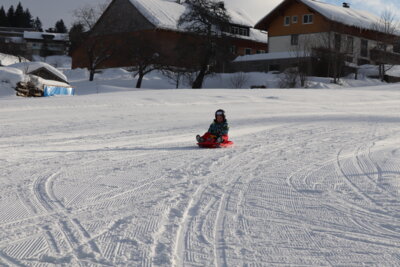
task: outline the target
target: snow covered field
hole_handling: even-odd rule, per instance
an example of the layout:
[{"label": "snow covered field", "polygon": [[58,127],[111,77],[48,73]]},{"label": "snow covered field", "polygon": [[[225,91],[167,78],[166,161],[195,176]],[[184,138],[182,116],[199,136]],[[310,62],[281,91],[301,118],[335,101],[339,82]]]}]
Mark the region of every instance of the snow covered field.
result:
[{"label": "snow covered field", "polygon": [[[301,90],[147,90],[101,93],[111,86],[102,85],[100,94],[89,93],[74,97],[59,97],[30,99],[4,96],[0,99],[0,266],[169,266],[400,266],[400,85],[351,89]],[[214,111],[219,108],[226,109],[231,128],[230,136],[237,146],[228,149],[202,150],[195,147],[194,136],[205,131],[211,122]]]}]

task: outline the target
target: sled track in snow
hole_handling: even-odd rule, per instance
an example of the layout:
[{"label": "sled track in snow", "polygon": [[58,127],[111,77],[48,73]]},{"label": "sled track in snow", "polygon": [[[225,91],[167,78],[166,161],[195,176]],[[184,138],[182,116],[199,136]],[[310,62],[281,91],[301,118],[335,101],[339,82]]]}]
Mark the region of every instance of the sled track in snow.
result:
[{"label": "sled track in snow", "polygon": [[[177,234],[175,248],[175,262],[177,266],[185,266],[194,265],[200,261],[202,264],[209,265],[213,262],[215,266],[224,266],[228,265],[226,258],[226,247],[230,245],[225,239],[225,230],[227,225],[232,224],[239,216],[242,223],[241,225],[246,229],[246,222],[243,216],[237,215],[233,216],[234,212],[243,206],[242,202],[244,197],[241,191],[254,177],[237,176],[238,170],[236,169],[229,171],[229,167],[234,166],[240,166],[241,170],[251,169],[256,163],[263,164],[258,160],[260,159],[259,150],[256,145],[243,151],[238,155],[234,156],[228,151],[223,162],[218,161],[212,165],[211,162],[205,162],[204,166],[211,165],[210,170],[211,175],[206,175],[204,179],[208,180],[204,188],[200,187],[191,198],[187,206]],[[261,157],[267,158],[271,155],[281,150],[284,146],[277,145]],[[213,244],[214,259],[210,259],[207,255],[202,256],[200,251],[207,251],[211,244]],[[218,176],[233,178],[226,180],[221,188],[218,184]],[[231,216],[226,217],[225,212],[230,212]],[[179,249],[183,248],[179,255],[177,252]],[[193,215],[186,215],[192,210]],[[324,130],[320,134],[324,135]],[[245,163],[242,158],[246,158]],[[218,195],[218,199],[214,198]]]},{"label": "sled track in snow", "polygon": [[[395,225],[396,218],[391,215],[394,210],[390,211],[385,208],[385,203],[390,203],[397,202],[395,193],[389,188],[384,188],[379,181],[383,179],[384,168],[372,159],[373,155],[376,157],[381,158],[388,154],[387,150],[372,152],[372,149],[376,142],[384,139],[381,137],[375,137],[377,125],[374,132],[372,131],[361,145],[357,146],[350,152],[347,147],[341,147],[335,160],[331,159],[321,163],[317,168],[306,166],[288,177],[288,184],[305,198],[311,198],[317,195],[321,195],[322,199],[334,196],[335,205],[338,212],[350,215],[350,226],[354,229],[350,232],[346,232],[340,233],[329,225],[323,226],[336,238],[341,238],[348,240],[362,242],[367,242],[379,247],[398,248],[400,244],[396,245],[394,241],[399,239],[400,235],[391,229],[387,229],[391,225]],[[331,173],[337,173],[333,177]],[[384,228],[383,225],[390,225]],[[351,143],[349,147],[354,147]],[[386,161],[389,159],[384,159],[381,161]],[[319,185],[325,185],[320,188]],[[295,205],[300,203],[292,203]]]},{"label": "sled track in snow", "polygon": [[[240,96],[228,104],[240,119],[231,123],[237,147],[221,150],[199,150],[189,140],[189,125],[199,127],[192,120],[180,116],[184,113],[174,104],[163,107],[162,100],[150,100],[163,108],[154,111],[154,106],[140,103],[141,92],[128,104],[122,97],[112,105],[106,104],[97,110],[86,107],[93,97],[84,99],[84,106],[79,114],[68,115],[63,123],[52,117],[44,117],[56,122],[55,128],[38,126],[21,119],[24,128],[39,127],[18,144],[16,151],[21,154],[12,158],[7,164],[5,175],[9,175],[10,191],[17,189],[5,197],[7,201],[15,200],[15,212],[1,211],[5,220],[0,222],[0,239],[0,265],[23,266],[49,266],[56,264],[67,266],[257,266],[261,264],[273,266],[351,266],[360,263],[394,266],[399,262],[399,192],[395,184],[400,172],[400,144],[393,138],[400,133],[394,126],[398,119],[392,116],[369,120],[368,113],[360,105],[328,104],[323,101],[315,105],[295,104],[294,92],[274,92],[268,90],[268,94],[283,94],[279,98],[265,102],[264,91],[254,91],[257,103],[246,105],[250,98]],[[2,142],[7,151],[13,151],[6,143],[14,139],[14,131],[10,131]],[[18,171],[23,166],[16,163],[20,160],[26,162],[27,171]],[[167,120],[172,117],[178,118],[175,126]],[[307,103],[307,96],[296,96]],[[48,130],[48,138],[39,136]],[[24,135],[15,130],[18,137]],[[312,96],[322,93],[317,91]]]}]

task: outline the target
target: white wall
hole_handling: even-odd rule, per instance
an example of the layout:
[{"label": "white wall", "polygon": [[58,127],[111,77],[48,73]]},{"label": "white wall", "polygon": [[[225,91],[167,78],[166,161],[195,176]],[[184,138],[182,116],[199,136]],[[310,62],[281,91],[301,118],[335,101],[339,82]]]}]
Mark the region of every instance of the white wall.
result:
[{"label": "white wall", "polygon": [[315,34],[303,34],[299,35],[299,45],[297,46],[292,46],[291,43],[291,35],[285,36],[270,37],[269,40],[269,51],[270,53],[277,52],[285,52],[292,51],[298,48],[299,47],[304,47],[312,43],[315,47],[316,46],[322,45],[322,37],[324,33],[317,33]]},{"label": "white wall", "polygon": [[291,37],[290,35],[288,36],[283,36],[273,37],[269,37],[269,51],[270,53],[281,52],[285,52],[290,51],[292,47],[291,44]]},{"label": "white wall", "polygon": [[[315,47],[318,46],[328,46],[329,41],[328,32],[324,33],[310,34],[305,34],[299,35],[299,46],[291,46],[291,35],[283,36],[269,37],[269,53],[282,52],[289,52],[298,49],[306,50],[303,48],[310,44]],[[352,36],[354,38],[353,51],[353,55],[348,55],[353,57],[353,63],[356,63],[359,58],[370,60],[370,50],[378,46],[378,42],[373,40]],[[368,57],[366,58],[361,57],[361,39],[368,40]],[[341,51],[344,52],[346,51],[346,38],[350,35],[341,34],[342,42],[342,47]],[[334,47],[334,33],[331,33],[331,47]],[[387,51],[393,51],[393,46],[389,46]]]}]

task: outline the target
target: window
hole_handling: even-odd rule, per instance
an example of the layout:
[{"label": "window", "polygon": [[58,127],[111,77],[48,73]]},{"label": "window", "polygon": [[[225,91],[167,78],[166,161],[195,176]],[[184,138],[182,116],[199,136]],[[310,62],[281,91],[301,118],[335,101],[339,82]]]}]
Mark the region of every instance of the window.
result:
[{"label": "window", "polygon": [[347,53],[351,53],[351,55],[354,51],[354,38],[350,36],[347,37],[346,51]]},{"label": "window", "polygon": [[298,34],[294,34],[292,35],[291,36],[291,45],[293,46],[298,45],[299,36]]},{"label": "window", "polygon": [[361,53],[360,53],[362,57],[368,57],[368,40],[361,40]]},{"label": "window", "polygon": [[303,24],[312,24],[313,22],[313,15],[311,14],[306,14],[308,15],[303,15]]},{"label": "window", "polygon": [[245,28],[239,28],[239,35],[248,36],[249,36],[249,30]]},{"label": "window", "polygon": [[385,51],[387,51],[387,45],[383,43],[378,43],[377,46],[378,50]]},{"label": "window", "polygon": [[339,34],[335,34],[334,37],[334,47],[336,51],[340,52],[341,50],[341,35]]},{"label": "window", "polygon": [[235,26],[231,26],[231,31],[230,29],[231,34],[238,35],[249,36],[249,29],[247,28],[243,28]]},{"label": "window", "polygon": [[250,48],[245,48],[245,55],[251,55],[252,49]]},{"label": "window", "polygon": [[289,16],[285,16],[284,20],[284,24],[285,26],[289,26],[290,24],[291,17]]},{"label": "window", "polygon": [[298,22],[298,16],[292,16],[292,22],[293,24],[297,24]]},{"label": "window", "polygon": [[231,33],[236,35],[237,34],[239,33],[239,28],[237,27],[231,27]]},{"label": "window", "polygon": [[236,45],[235,47],[234,45],[230,47],[230,51],[232,54],[236,54],[237,52],[237,50]]},{"label": "window", "polygon": [[257,50],[256,53],[259,54],[264,54],[265,52],[265,50]]}]

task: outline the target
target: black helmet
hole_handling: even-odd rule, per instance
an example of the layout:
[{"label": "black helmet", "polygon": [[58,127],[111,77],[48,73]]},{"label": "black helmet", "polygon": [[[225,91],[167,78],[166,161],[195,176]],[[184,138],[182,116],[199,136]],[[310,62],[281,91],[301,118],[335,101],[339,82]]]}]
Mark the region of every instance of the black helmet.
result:
[{"label": "black helmet", "polygon": [[223,116],[224,120],[225,118],[225,111],[221,109],[217,110],[215,113],[215,117],[217,117],[219,115]]}]

